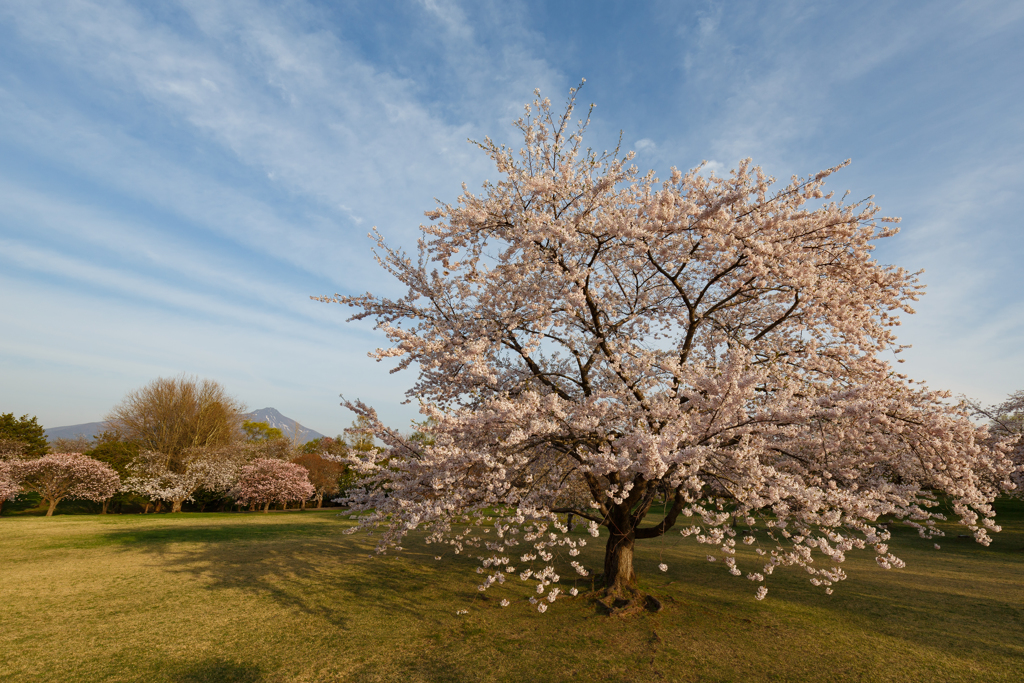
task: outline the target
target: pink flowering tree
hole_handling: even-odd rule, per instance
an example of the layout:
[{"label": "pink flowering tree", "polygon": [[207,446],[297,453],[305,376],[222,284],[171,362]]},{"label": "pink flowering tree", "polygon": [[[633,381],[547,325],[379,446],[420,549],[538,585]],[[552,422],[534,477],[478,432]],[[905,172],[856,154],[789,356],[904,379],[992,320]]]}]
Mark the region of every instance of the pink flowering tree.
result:
[{"label": "pink flowering tree", "polygon": [[233,491],[238,501],[243,504],[262,504],[264,512],[268,512],[271,503],[281,503],[285,505],[291,501],[303,501],[312,497],[316,492],[314,487],[310,482],[307,470],[300,465],[273,459],[261,458],[242,468],[237,484]]},{"label": "pink flowering tree", "polygon": [[82,499],[100,502],[110,498],[120,487],[120,479],[115,471],[107,464],[77,453],[52,453],[36,459],[9,463],[23,490],[36,492],[48,503],[47,518],[52,515],[58,503],[65,498]]},{"label": "pink flowering tree", "polygon": [[4,501],[14,500],[21,491],[21,485],[17,475],[14,471],[13,463],[5,460],[0,460],[0,510]]},{"label": "pink flowering tree", "polygon": [[994,441],[1002,441],[1013,447],[1008,456],[1018,468],[1011,478],[1017,488],[1012,493],[1017,497],[1024,497],[1024,390],[1019,390],[1010,395],[1000,404],[988,406],[973,401],[968,403],[975,417],[987,420],[990,433],[990,439]]},{"label": "pink flowering tree", "polygon": [[[407,531],[426,524],[429,541],[480,548],[484,590],[514,574],[537,585],[541,611],[561,593],[559,570],[585,576],[592,571],[573,559],[585,539],[568,534],[565,513],[586,521],[593,536],[607,536],[598,599],[620,614],[659,604],[639,591],[633,561],[635,544],[675,530],[708,546],[708,559],[754,583],[756,598],[764,598],[766,577],[778,566],[798,566],[824,591],[842,579],[846,551],[869,548],[884,569],[903,565],[887,548],[883,516],[904,520],[926,537],[939,536],[936,492],[947,494],[958,519],[983,544],[996,529],[991,503],[1014,471],[1000,444],[987,444],[963,407],[897,372],[886,359],[902,351],[892,330],[922,292],[915,275],[872,259],[873,244],[898,232],[871,204],[836,201],[822,187],[839,166],[780,185],[747,160],[723,178],[700,167],[662,182],[631,167],[632,154],[596,154],[582,144],[587,122],[572,126],[575,90],[563,115],[553,113],[547,100],[535,101],[516,124],[525,141],[518,153],[486,139],[478,146],[493,160],[502,179],[430,212],[416,256],[408,256],[376,236],[378,262],[409,290],[398,300],[371,295],[322,297],[357,309],[353,319],[371,318],[392,344],[373,355],[420,371],[409,398],[419,401],[431,439],[410,440],[382,425],[372,408],[356,401],[346,403],[389,448],[352,459],[366,486],[348,498],[355,509],[373,511],[360,524],[384,526],[380,549],[399,544]],[[737,557],[737,542],[754,546]]]}]

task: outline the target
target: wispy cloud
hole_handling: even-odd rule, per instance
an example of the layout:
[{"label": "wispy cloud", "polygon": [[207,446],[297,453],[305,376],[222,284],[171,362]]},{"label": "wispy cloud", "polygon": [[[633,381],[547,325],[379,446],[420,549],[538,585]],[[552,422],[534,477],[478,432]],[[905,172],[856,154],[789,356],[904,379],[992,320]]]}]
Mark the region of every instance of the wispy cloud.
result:
[{"label": "wispy cloud", "polygon": [[411,376],[389,376],[364,353],[383,341],[364,324],[344,325],[345,310],[308,302],[309,294],[398,291],[371,259],[366,231],[377,224],[393,244],[412,245],[433,198],[454,199],[463,180],[472,186],[495,173],[466,137],[516,143],[509,124],[537,86],[557,102],[581,75],[591,79],[583,98],[598,102],[591,140],[599,148],[622,128],[643,162],[663,169],[705,160],[720,174],[748,155],[777,176],[810,172],[852,156],[855,162],[835,183],[861,196],[875,192],[885,212],[905,216],[905,234],[877,251],[881,259],[927,269],[930,292],[902,336],[916,346],[908,365],[917,377],[992,401],[1018,386],[1022,368],[1018,263],[1022,252],[1015,206],[1023,182],[1024,97],[1006,84],[1018,81],[1021,50],[1012,39],[1024,20],[1020,2],[984,2],[889,6],[857,2],[819,7],[802,3],[664,3],[631,7],[598,3],[583,13],[557,3],[424,1],[393,5],[223,0],[185,0],[157,5],[123,0],[7,0],[0,10],[0,285],[20,295],[0,300],[0,314],[12,322],[0,339],[0,402],[39,413],[46,423],[93,420],[125,391],[156,376],[186,370],[217,378],[252,404],[273,405],[328,432],[349,420],[336,409],[336,392],[370,398],[400,425],[415,411],[398,405]]}]

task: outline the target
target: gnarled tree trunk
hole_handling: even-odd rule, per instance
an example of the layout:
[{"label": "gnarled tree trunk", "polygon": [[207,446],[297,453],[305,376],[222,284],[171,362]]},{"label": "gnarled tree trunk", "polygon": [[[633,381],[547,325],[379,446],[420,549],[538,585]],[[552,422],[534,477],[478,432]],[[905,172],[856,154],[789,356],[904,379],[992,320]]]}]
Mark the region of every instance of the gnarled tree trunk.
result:
[{"label": "gnarled tree trunk", "polygon": [[61,499],[51,499],[48,509],[45,516],[48,517],[52,516],[58,503]]},{"label": "gnarled tree trunk", "polygon": [[172,508],[171,513],[180,513],[182,510],[183,499],[176,499],[172,501]]},{"label": "gnarled tree trunk", "polygon": [[671,508],[659,523],[646,527],[639,526],[650,508],[655,492],[642,484],[635,487],[631,496],[623,503],[611,507],[605,523],[609,531],[604,563],[604,587],[600,594],[599,602],[607,607],[612,613],[624,616],[644,610],[658,611],[663,607],[657,599],[642,592],[639,588],[637,577],[633,564],[635,542],[639,539],[657,538],[673,527],[685,502],[683,495],[677,491]]},{"label": "gnarled tree trunk", "polygon": [[604,571],[605,587],[608,592],[625,597],[637,589],[637,579],[633,566],[633,561],[635,538],[633,531],[629,529],[625,534],[613,530],[607,541],[604,564]]}]

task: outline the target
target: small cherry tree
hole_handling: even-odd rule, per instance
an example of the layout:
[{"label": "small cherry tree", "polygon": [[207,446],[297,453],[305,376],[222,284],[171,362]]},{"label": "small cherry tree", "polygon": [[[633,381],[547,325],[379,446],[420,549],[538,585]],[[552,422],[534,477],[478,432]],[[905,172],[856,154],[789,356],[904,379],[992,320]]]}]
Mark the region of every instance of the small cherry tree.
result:
[{"label": "small cherry tree", "polygon": [[232,490],[240,504],[263,504],[263,512],[268,512],[271,503],[281,503],[285,505],[290,501],[302,501],[311,498],[315,493],[315,487],[310,483],[307,470],[300,465],[273,459],[263,458],[241,468],[236,487]]},{"label": "small cherry tree", "polygon": [[[373,355],[399,358],[397,371],[417,364],[420,376],[410,393],[428,419],[428,439],[411,440],[381,424],[372,408],[355,400],[345,403],[388,448],[354,461],[366,485],[348,498],[366,525],[385,525],[380,549],[399,544],[405,533],[425,523],[429,541],[480,548],[485,590],[516,570],[552,602],[561,590],[554,562],[578,556],[582,541],[569,534],[562,513],[587,520],[593,536],[607,530],[600,601],[622,613],[657,604],[638,590],[633,560],[635,542],[660,537],[689,516],[681,533],[709,546],[708,558],[755,583],[758,600],[766,595],[765,580],[779,565],[799,566],[825,591],[845,576],[841,565],[850,549],[871,548],[882,568],[903,566],[889,550],[882,515],[905,520],[927,537],[938,536],[935,492],[947,493],[958,518],[985,545],[996,529],[991,503],[1014,469],[999,444],[987,444],[962,406],[896,372],[884,356],[901,352],[892,330],[922,292],[915,275],[872,259],[873,242],[898,233],[872,204],[835,202],[822,185],[841,165],[780,186],[747,159],[725,178],[698,168],[661,183],[630,165],[632,154],[596,154],[582,145],[586,121],[573,128],[575,89],[564,114],[554,114],[547,100],[535,101],[516,124],[525,140],[519,153],[486,139],[480,145],[503,179],[429,212],[416,258],[390,247],[376,234],[378,263],[409,289],[399,300],[371,295],[320,297],[356,308],[355,320],[372,318],[393,344]],[[736,560],[737,540],[757,551],[746,571]],[[584,576],[590,571],[572,559],[570,571]],[[666,508],[648,521],[658,499]]]},{"label": "small cherry tree", "polygon": [[48,504],[47,517],[52,516],[57,504],[65,498],[83,499],[102,502],[116,493],[120,485],[120,479],[115,471],[108,465],[78,453],[52,453],[36,459],[9,463],[23,490],[37,492]]},{"label": "small cherry tree", "polygon": [[4,460],[0,460],[0,510],[4,501],[14,500],[21,491],[21,485],[14,471],[14,467],[11,462]]}]

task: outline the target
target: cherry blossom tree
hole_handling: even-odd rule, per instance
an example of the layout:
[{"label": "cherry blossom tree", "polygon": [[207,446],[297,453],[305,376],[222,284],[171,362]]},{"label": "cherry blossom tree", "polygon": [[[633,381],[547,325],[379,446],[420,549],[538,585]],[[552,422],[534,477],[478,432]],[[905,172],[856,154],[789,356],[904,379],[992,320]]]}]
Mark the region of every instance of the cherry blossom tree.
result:
[{"label": "cherry blossom tree", "polygon": [[[583,540],[569,534],[563,513],[586,520],[592,535],[607,534],[599,599],[613,611],[627,613],[659,604],[639,591],[633,561],[635,542],[659,537],[691,518],[680,532],[710,546],[708,559],[755,583],[758,600],[766,595],[765,579],[777,566],[800,566],[826,592],[845,576],[841,565],[850,549],[872,549],[881,568],[903,566],[887,547],[883,515],[913,524],[924,537],[939,536],[936,492],[947,495],[958,519],[985,545],[996,529],[991,503],[1014,471],[1000,444],[989,444],[961,405],[897,372],[887,359],[902,351],[892,330],[923,291],[916,275],[872,259],[873,244],[898,232],[870,201],[849,203],[824,192],[825,181],[844,164],[781,185],[746,159],[724,178],[700,167],[662,182],[630,165],[633,154],[596,153],[582,144],[589,117],[574,126],[575,88],[561,116],[539,97],[516,123],[525,145],[517,152],[486,139],[477,145],[492,159],[502,179],[429,212],[415,258],[392,248],[375,232],[377,261],[409,290],[404,297],[354,296],[315,297],[356,308],[353,320],[371,318],[392,344],[373,353],[377,359],[398,358],[397,371],[416,365],[420,374],[408,397],[420,402],[430,439],[411,440],[381,424],[372,408],[358,401],[345,402],[389,448],[352,460],[367,485],[348,498],[354,509],[373,511],[360,524],[385,526],[379,550],[398,545],[407,531],[426,524],[429,541],[481,549],[482,590],[504,582],[521,563],[519,578],[535,582],[542,612],[561,592],[555,563],[577,557]],[[737,539],[758,551],[746,572],[736,560]],[[591,570],[570,559],[571,572],[586,576]],[[664,514],[650,515],[658,498],[666,502]]]},{"label": "cherry blossom tree", "polygon": [[267,458],[261,458],[242,468],[234,491],[236,499],[243,504],[263,504],[263,511],[268,513],[270,504],[279,502],[285,504],[290,501],[307,500],[315,494],[314,486],[310,483],[307,470],[300,465]]},{"label": "cherry blossom tree", "polygon": [[12,463],[6,460],[0,459],[0,510],[4,501],[14,500],[21,491],[21,485],[14,471],[14,467]]},{"label": "cherry blossom tree", "polygon": [[142,451],[132,467],[132,474],[125,479],[122,490],[144,496],[153,500],[171,502],[173,513],[181,512],[183,503],[192,500],[195,493],[201,489],[216,491],[226,491],[233,485],[246,458],[244,447],[229,447],[215,448],[191,448],[172,460],[162,453],[151,451]]},{"label": "cherry blossom tree", "polygon": [[28,444],[22,440],[12,439],[0,438],[0,460],[14,460],[26,457],[28,448]]},{"label": "cherry blossom tree", "polygon": [[118,490],[120,480],[116,472],[108,465],[78,453],[55,453],[31,460],[17,461],[8,463],[24,490],[37,492],[48,504],[47,517],[52,516],[57,504],[65,498],[85,499],[100,502],[109,498]]},{"label": "cherry blossom tree", "polygon": [[1024,497],[1024,390],[1020,390],[1010,395],[999,405],[985,406],[974,400],[968,403],[975,417],[987,420],[990,432],[994,441],[1003,440],[1013,445],[1009,457],[1019,469],[1011,476],[1016,488],[1013,493],[1016,497]]}]

